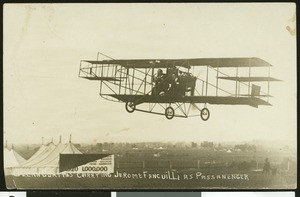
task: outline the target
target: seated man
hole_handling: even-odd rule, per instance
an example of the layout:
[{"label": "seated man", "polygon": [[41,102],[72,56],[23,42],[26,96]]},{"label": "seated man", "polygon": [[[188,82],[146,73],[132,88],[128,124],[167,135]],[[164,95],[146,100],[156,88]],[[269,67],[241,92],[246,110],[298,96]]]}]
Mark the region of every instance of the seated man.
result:
[{"label": "seated man", "polygon": [[159,95],[164,92],[166,88],[164,87],[165,81],[166,76],[161,69],[158,69],[157,74],[158,75],[154,76],[154,86],[152,91],[152,95]]},{"label": "seated man", "polygon": [[176,94],[176,90],[179,83],[179,78],[177,73],[176,72],[172,72],[168,74],[170,74],[168,77],[167,81],[168,85],[168,89],[167,90],[168,94],[174,96]]},{"label": "seated man", "polygon": [[196,84],[196,79],[198,79],[189,73],[185,72],[180,72],[179,82],[180,86],[179,91],[181,92],[177,93],[182,96],[187,96],[186,93],[191,93],[188,95],[193,97]]},{"label": "seated man", "polygon": [[167,86],[166,84],[167,89],[166,92],[171,96],[175,96],[178,88],[179,82],[178,70],[179,71],[177,68],[168,68],[167,71],[167,75],[166,80]]}]

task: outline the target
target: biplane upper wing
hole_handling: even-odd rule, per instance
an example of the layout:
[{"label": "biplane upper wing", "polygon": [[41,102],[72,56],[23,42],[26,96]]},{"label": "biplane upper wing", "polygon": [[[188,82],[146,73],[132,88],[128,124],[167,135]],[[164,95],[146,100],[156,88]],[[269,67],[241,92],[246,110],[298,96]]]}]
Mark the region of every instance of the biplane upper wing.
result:
[{"label": "biplane upper wing", "polygon": [[249,57],[251,58],[208,58],[190,59],[188,60],[188,64],[191,66],[202,66],[221,67],[267,67],[272,66],[272,65],[265,61],[259,58],[253,57]]},{"label": "biplane upper wing", "polygon": [[188,68],[192,66],[200,66],[223,67],[268,67],[272,65],[265,61],[259,58],[253,57],[249,58],[205,58],[183,59],[145,59],[111,60],[104,60],[100,61],[86,60],[82,60],[92,64],[114,64],[129,68],[167,68],[177,66]]},{"label": "biplane upper wing", "polygon": [[172,103],[176,102],[193,103],[205,103],[221,105],[249,105],[254,107],[258,107],[260,105],[271,105],[270,103],[265,101],[262,99],[255,97],[243,97],[221,96],[197,96],[175,97],[162,97],[154,98],[153,96],[147,95],[120,95],[112,94],[108,96],[110,96],[115,98],[123,102],[133,102],[137,105],[143,103]]}]

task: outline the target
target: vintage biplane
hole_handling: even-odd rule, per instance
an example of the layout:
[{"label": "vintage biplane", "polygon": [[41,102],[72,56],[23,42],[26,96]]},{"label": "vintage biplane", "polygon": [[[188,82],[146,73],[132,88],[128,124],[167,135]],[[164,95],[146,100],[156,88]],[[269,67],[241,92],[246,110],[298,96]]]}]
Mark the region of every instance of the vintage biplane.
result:
[{"label": "vintage biplane", "polygon": [[[262,59],[254,57],[248,58],[206,58],[184,59],[111,59],[99,60],[99,52],[96,60],[81,60],[80,64],[79,77],[94,81],[100,81],[100,96],[111,101],[124,102],[126,111],[130,113],[137,111],[163,115],[168,119],[175,117],[183,117],[200,116],[203,121],[209,120],[210,114],[206,104],[229,105],[248,105],[256,108],[260,105],[272,105],[269,103],[270,93],[270,82],[279,80],[270,76],[270,69],[272,65]],[[198,105],[203,103],[203,107]]]}]

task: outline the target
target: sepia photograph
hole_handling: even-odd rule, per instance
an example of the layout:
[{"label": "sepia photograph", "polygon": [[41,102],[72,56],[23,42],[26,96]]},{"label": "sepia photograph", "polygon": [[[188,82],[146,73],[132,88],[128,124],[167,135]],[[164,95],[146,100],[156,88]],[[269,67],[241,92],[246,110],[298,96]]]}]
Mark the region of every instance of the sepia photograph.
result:
[{"label": "sepia photograph", "polygon": [[21,4],[6,3],[3,7],[3,77],[4,109],[3,148],[5,180],[7,189],[97,189],[120,190],[159,189],[168,190],[201,189],[231,189],[295,189],[297,185],[297,103],[296,4],[292,3],[100,3]]}]

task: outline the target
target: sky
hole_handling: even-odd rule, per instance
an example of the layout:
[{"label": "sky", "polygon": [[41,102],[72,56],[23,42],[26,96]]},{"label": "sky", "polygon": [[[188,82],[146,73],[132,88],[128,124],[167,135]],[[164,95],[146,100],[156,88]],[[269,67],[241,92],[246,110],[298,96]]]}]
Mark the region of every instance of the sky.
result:
[{"label": "sky", "polygon": [[[274,140],[296,145],[296,37],[286,30],[287,25],[293,26],[292,18],[295,12],[295,4],[290,3],[256,4],[173,4],[4,4],[4,139],[11,143],[40,143],[43,136],[46,142],[53,138],[56,143],[62,134],[62,140],[66,142],[72,133],[72,141],[77,143],[169,141],[229,141]],[[80,60],[85,59],[95,60],[99,51],[116,59],[175,58],[242,57],[259,57],[273,65],[271,75],[283,81],[271,84],[271,93],[274,97],[269,100],[273,106],[262,106],[255,108],[248,106],[234,106],[208,105],[210,112],[210,119],[204,122],[199,117],[167,119],[163,116],[137,112],[130,114],[125,111],[124,103],[110,102],[99,97],[99,82],[89,81],[78,77]]]}]

